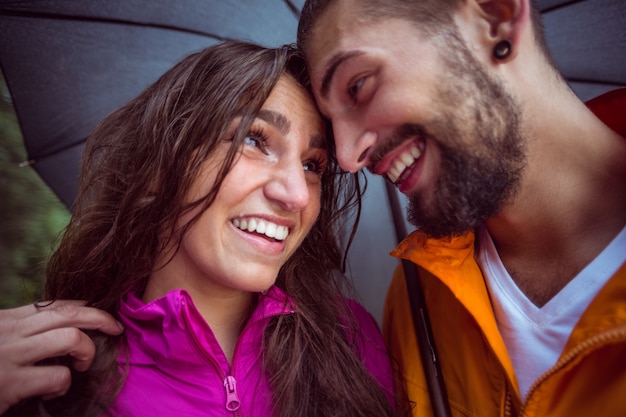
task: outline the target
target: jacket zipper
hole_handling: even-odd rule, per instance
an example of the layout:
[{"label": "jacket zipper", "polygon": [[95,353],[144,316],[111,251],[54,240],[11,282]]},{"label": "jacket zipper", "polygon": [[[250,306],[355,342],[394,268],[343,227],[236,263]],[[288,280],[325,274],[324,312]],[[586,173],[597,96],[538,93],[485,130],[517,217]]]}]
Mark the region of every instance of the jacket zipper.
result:
[{"label": "jacket zipper", "polygon": [[[225,406],[226,410],[232,413],[237,417],[241,417],[240,402],[237,392],[236,386],[235,369],[235,358],[239,355],[237,354],[240,344],[239,340],[237,341],[233,355],[233,359],[229,375],[224,376],[224,374],[220,366],[211,355],[207,355],[205,350],[198,341],[194,333],[190,332],[191,337],[193,342],[202,355],[204,357],[212,364],[220,376],[220,377],[224,379],[224,386],[226,394],[226,401]],[[281,314],[292,314],[293,310],[288,312],[278,313],[269,315],[263,318],[266,319]],[[186,314],[182,314],[188,329],[191,328]],[[240,336],[240,340],[248,328],[248,326],[246,326]]]},{"label": "jacket zipper", "polygon": [[509,384],[505,382],[505,398],[504,411],[503,416],[506,417],[512,417],[512,402]]},{"label": "jacket zipper", "polygon": [[[189,332],[192,340],[197,349],[206,360],[214,367],[218,374],[224,381],[224,385],[226,396],[225,409],[237,417],[241,417],[240,407],[240,403],[236,388],[236,380],[234,376],[234,367],[231,367],[231,371],[230,374],[225,376],[220,366],[211,355],[208,355],[205,350],[198,341],[195,334],[193,332]],[[188,330],[191,328],[186,314],[182,314]],[[237,352],[239,343],[237,343],[233,357],[234,358]]]},{"label": "jacket zipper", "polygon": [[[256,323],[249,323],[245,327],[240,335],[235,347],[233,354],[233,358],[230,371],[230,375],[226,376],[224,380],[224,387],[226,391],[226,409],[231,412],[237,417],[241,417],[240,402],[237,392],[236,385],[237,382],[234,376],[235,375],[236,363],[235,358],[238,357],[238,352],[240,348],[241,340],[244,336],[250,330],[252,326],[263,324],[258,322]],[[284,313],[279,313],[277,314],[272,314],[264,317],[263,321],[269,320],[272,317],[281,314],[286,314]],[[289,312],[290,314],[294,312]]]},{"label": "jacket zipper", "polygon": [[[235,413],[239,410],[240,402],[237,394],[236,385],[236,381],[233,375],[228,375],[224,380],[224,385],[226,392],[226,404],[225,406],[228,411]],[[238,412],[236,415],[241,415]]]},{"label": "jacket zipper", "polygon": [[596,335],[586,340],[571,350],[560,360],[532,384],[522,405],[519,416],[524,416],[528,400],[541,384],[546,380],[559,371],[576,358],[581,353],[597,344],[606,343],[626,337],[626,326],[614,330],[608,331],[598,335]]},{"label": "jacket zipper", "polygon": [[228,411],[232,412],[234,416],[241,417],[240,405],[240,401],[237,393],[235,373],[236,358],[238,357],[238,352],[240,348],[241,340],[246,332],[249,331],[247,325],[240,335],[235,347],[233,354],[232,363],[230,367],[230,374],[225,377],[224,382],[224,387],[226,391],[226,402],[225,406]]}]

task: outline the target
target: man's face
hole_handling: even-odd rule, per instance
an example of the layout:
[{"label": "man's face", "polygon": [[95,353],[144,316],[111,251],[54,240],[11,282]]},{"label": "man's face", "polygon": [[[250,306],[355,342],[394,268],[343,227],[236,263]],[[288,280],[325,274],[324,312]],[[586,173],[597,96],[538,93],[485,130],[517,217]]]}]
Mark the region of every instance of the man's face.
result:
[{"label": "man's face", "polygon": [[373,20],[359,14],[349,0],[342,0],[334,3],[317,21],[306,49],[314,94],[321,110],[332,121],[339,162],[343,168],[353,172],[365,167],[391,181],[410,198],[409,221],[433,237],[458,235],[474,228],[498,212],[517,187],[524,163],[523,142],[518,128],[520,114],[516,103],[497,79],[492,77],[466,46],[459,33],[450,28],[429,39],[420,31],[418,24],[402,19]]}]

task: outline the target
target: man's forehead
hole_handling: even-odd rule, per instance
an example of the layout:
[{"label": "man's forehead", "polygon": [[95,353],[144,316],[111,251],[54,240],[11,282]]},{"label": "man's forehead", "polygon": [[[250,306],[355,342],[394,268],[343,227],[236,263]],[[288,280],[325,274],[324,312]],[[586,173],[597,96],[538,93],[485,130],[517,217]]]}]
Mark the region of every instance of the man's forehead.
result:
[{"label": "man's forehead", "polygon": [[336,0],[320,15],[311,29],[308,43],[305,52],[308,63],[312,81],[319,88],[322,82],[323,74],[327,72],[331,66],[336,66],[336,62],[342,54],[349,53],[349,47],[346,42],[348,37],[354,34],[355,28],[358,29],[358,25],[353,24],[357,18],[355,9],[348,7],[350,2],[345,0]]},{"label": "man's forehead", "polygon": [[352,13],[339,9],[329,9],[318,19],[314,28],[311,32],[306,50],[306,54],[312,87],[317,103],[322,107],[322,103],[329,99],[329,93],[333,87],[335,76],[346,62],[350,62],[362,56],[379,55],[381,48],[387,49],[387,44],[381,43],[375,27],[381,28],[381,25],[386,25],[386,21],[380,20],[364,14],[356,14],[353,9]]},{"label": "man's forehead", "polygon": [[362,54],[363,52],[356,50],[349,50],[351,51],[339,52],[332,55],[328,60],[322,72],[321,80],[321,84],[319,88],[319,93],[322,98],[327,99],[331,83],[337,69],[342,63],[352,58]]}]

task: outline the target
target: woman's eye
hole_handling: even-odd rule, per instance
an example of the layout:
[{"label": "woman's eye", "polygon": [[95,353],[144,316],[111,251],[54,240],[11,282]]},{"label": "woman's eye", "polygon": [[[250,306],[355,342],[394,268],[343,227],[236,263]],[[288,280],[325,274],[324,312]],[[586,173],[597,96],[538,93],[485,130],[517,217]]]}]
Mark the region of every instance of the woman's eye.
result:
[{"label": "woman's eye", "polygon": [[303,163],[304,170],[319,175],[323,174],[326,168],[326,161],[321,159],[311,159],[313,160],[308,160]]},{"label": "woman's eye", "polygon": [[250,136],[246,136],[243,141],[244,144],[253,146],[258,147],[260,146],[260,142],[259,140],[255,138]]},{"label": "woman's eye", "polygon": [[250,132],[243,140],[244,145],[252,146],[258,148],[265,153],[267,146],[266,139],[262,132]]}]

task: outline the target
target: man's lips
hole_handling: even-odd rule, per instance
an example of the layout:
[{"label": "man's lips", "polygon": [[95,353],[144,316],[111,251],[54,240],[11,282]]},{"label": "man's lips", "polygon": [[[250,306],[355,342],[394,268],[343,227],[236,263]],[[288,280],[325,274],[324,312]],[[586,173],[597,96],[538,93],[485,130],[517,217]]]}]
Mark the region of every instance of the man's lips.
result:
[{"label": "man's lips", "polygon": [[385,155],[375,166],[373,170],[375,174],[386,176],[392,183],[397,184],[401,183],[404,178],[409,174],[412,168],[422,155],[425,145],[423,138],[420,136],[404,143]]}]

